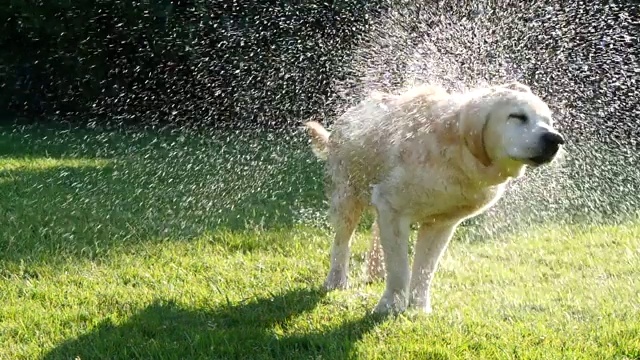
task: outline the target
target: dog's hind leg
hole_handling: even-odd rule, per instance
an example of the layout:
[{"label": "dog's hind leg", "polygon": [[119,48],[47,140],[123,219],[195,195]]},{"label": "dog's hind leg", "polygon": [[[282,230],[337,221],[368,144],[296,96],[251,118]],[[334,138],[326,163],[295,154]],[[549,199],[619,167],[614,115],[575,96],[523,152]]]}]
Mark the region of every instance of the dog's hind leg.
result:
[{"label": "dog's hind leg", "polygon": [[371,236],[370,247],[367,256],[367,282],[375,282],[384,279],[385,274],[383,249],[380,241],[380,237],[378,220],[376,217],[371,229]]},{"label": "dog's hind leg", "polygon": [[330,270],[324,285],[327,290],[340,289],[345,289],[348,285],[348,278],[351,238],[359,221],[364,208],[363,203],[356,198],[348,187],[337,189],[332,193],[329,215],[335,232],[335,236],[331,251]]}]

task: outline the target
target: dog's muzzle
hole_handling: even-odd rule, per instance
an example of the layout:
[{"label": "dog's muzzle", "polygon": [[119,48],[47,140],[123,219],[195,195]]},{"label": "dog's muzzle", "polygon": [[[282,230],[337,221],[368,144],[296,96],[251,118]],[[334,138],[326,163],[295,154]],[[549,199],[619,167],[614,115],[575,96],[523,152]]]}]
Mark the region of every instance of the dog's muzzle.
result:
[{"label": "dog's muzzle", "polygon": [[535,166],[546,164],[552,161],[555,157],[559,150],[561,145],[565,144],[565,139],[560,133],[549,131],[541,135],[539,148],[541,149],[540,154],[537,155],[529,159]]}]

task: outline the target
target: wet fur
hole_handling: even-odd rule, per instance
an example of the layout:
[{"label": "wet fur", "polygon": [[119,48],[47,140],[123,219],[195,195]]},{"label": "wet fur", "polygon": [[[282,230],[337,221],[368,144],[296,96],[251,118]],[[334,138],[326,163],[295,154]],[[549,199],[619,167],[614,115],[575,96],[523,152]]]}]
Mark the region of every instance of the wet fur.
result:
[{"label": "wet fur", "polygon": [[[547,106],[523,84],[515,82],[496,86],[476,89],[469,92],[453,94],[437,86],[416,87],[398,95],[374,92],[362,102],[349,110],[337,120],[331,133],[316,121],[306,123],[315,154],[326,161],[326,191],[330,201],[329,214],[335,233],[331,254],[331,268],[323,286],[329,290],[347,288],[351,237],[364,210],[374,208],[376,215],[367,266],[370,280],[386,277],[386,289],[376,308],[376,312],[404,311],[408,306],[431,312],[430,286],[438,264],[459,222],[488,210],[501,197],[509,180],[523,174],[525,164],[506,157],[497,146],[502,125],[496,113],[511,102],[524,103],[531,112],[546,116]],[[409,268],[408,241],[411,222],[419,224],[413,267]]]}]

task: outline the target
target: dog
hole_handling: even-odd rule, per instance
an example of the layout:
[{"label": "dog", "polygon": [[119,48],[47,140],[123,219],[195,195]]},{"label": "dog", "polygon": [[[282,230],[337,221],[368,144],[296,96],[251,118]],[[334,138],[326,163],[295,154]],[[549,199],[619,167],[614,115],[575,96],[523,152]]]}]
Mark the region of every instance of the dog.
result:
[{"label": "dog", "polygon": [[[452,93],[438,86],[428,85],[419,86],[397,95],[375,91],[336,120],[331,133],[316,121],[305,122],[314,154],[325,162],[325,188],[329,201],[329,218],[335,232],[330,257],[330,269],[324,284],[326,290],[347,289],[351,238],[363,212],[368,209],[375,210],[374,232],[368,258],[368,273],[371,278],[385,277],[385,289],[373,312],[378,313],[399,313],[411,308],[427,313],[432,311],[430,296],[432,281],[440,260],[456,228],[463,220],[479,215],[491,207],[501,198],[509,181],[523,176],[527,167],[538,167],[553,162],[566,140],[553,125],[552,112],[546,103],[524,84],[515,82],[478,88],[464,92]],[[419,225],[412,268],[409,263],[408,244],[411,224]]]}]

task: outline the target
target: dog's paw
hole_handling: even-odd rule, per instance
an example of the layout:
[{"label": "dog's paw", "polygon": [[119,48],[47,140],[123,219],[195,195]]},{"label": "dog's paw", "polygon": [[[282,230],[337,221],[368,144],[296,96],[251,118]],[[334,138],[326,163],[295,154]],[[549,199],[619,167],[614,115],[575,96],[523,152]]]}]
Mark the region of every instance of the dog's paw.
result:
[{"label": "dog's paw", "polygon": [[410,304],[408,308],[412,310],[414,312],[416,312],[424,314],[428,314],[432,313],[432,308],[429,304],[425,305],[420,305]]},{"label": "dog's paw", "polygon": [[410,298],[408,307],[413,310],[416,311],[426,314],[430,314],[432,311],[431,303],[429,298],[425,298],[413,297],[411,298]]},{"label": "dog's paw", "polygon": [[329,275],[325,281],[323,287],[324,285],[325,290],[329,291],[334,290],[339,290],[346,289],[348,286],[347,274],[343,271],[330,271]]},{"label": "dog's paw", "polygon": [[398,314],[404,312],[407,308],[407,303],[406,296],[400,293],[390,293],[386,292],[379,301],[374,310],[374,313],[381,314]]}]

